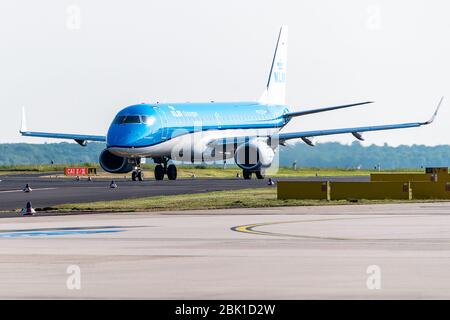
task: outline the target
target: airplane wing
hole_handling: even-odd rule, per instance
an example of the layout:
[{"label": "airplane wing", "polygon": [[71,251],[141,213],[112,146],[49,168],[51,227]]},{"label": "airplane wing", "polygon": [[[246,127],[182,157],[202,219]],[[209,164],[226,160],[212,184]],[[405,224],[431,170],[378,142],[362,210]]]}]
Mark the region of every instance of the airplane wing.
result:
[{"label": "airplane wing", "polygon": [[82,146],[87,146],[87,141],[91,141],[106,142],[106,136],[90,135],[75,134],[61,133],[54,133],[40,132],[28,131],[26,125],[26,118],[25,111],[23,108],[22,115],[22,125],[20,131],[19,131],[22,136],[38,137],[45,138],[67,139],[74,140]]},{"label": "airplane wing", "polygon": [[24,136],[39,137],[46,138],[67,139],[76,140],[87,141],[91,141],[106,142],[106,136],[86,135],[77,134],[57,133],[36,132],[28,131],[20,131],[23,137]]},{"label": "airplane wing", "polygon": [[[285,141],[292,139],[301,139],[309,145],[313,146],[313,144],[309,138],[319,136],[320,136],[350,133],[359,140],[364,140],[361,134],[362,132],[377,131],[411,128],[431,124],[434,120],[445,97],[442,97],[435,111],[432,116],[428,121],[385,125],[373,126],[357,127],[333,129],[318,130],[286,133],[277,133],[271,136],[264,135],[251,137],[244,136],[234,137],[229,137],[221,139],[216,139],[209,142],[208,145],[217,148],[233,147],[235,148],[243,143],[247,143],[250,139],[259,138],[267,138],[268,143],[270,139],[272,146],[274,141],[278,141],[279,144],[284,145]],[[326,109],[332,110],[329,108],[337,108],[335,107],[331,107]],[[336,107],[338,108],[342,108],[347,106]]]},{"label": "airplane wing", "polygon": [[378,131],[397,129],[402,129],[406,128],[419,127],[425,125],[431,124],[434,120],[443,101],[443,97],[442,97],[432,117],[428,121],[422,122],[418,122],[406,123],[387,125],[371,126],[361,127],[345,128],[333,129],[319,130],[298,132],[288,133],[278,133],[272,136],[271,139],[278,139],[282,145],[285,140],[301,138],[307,143],[310,142],[307,138],[319,136],[331,135],[340,134],[350,133],[354,135],[357,139],[362,140],[361,132]]}]

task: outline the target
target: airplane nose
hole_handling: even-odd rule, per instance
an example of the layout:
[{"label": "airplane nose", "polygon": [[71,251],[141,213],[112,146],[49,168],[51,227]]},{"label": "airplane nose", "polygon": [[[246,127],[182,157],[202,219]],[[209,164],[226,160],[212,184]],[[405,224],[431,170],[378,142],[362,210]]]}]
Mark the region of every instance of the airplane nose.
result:
[{"label": "airplane nose", "polygon": [[132,141],[131,136],[131,132],[129,131],[122,131],[124,130],[119,131],[113,130],[113,131],[109,133],[107,137],[107,141],[108,145],[113,146],[128,146]]},{"label": "airplane nose", "polygon": [[138,142],[145,134],[141,129],[136,127],[132,128],[131,127],[127,128],[112,128],[108,131],[107,140],[107,147],[131,147],[136,146]]}]

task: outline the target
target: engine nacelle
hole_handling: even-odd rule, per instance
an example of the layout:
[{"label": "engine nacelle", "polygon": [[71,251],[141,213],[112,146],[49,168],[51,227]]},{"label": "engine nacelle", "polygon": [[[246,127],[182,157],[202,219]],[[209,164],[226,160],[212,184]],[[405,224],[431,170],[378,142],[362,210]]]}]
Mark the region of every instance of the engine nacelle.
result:
[{"label": "engine nacelle", "polygon": [[248,170],[258,170],[262,168],[270,167],[273,161],[275,153],[273,149],[264,141],[259,140],[255,140],[241,145],[236,149],[234,157],[236,163],[241,169]]},{"label": "engine nacelle", "polygon": [[108,149],[104,149],[100,155],[99,162],[102,168],[106,171],[110,173],[127,173],[133,170],[133,166],[128,160],[128,158],[121,157],[111,153]]}]

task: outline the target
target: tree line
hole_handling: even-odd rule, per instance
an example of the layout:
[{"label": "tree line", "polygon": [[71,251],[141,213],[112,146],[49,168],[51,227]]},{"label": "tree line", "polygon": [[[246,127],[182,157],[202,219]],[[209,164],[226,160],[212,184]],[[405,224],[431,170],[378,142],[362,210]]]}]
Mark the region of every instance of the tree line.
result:
[{"label": "tree line", "polygon": [[[336,168],[355,169],[371,169],[380,167],[382,169],[417,168],[432,166],[450,166],[450,145],[431,146],[419,145],[392,147],[386,144],[382,146],[364,146],[356,141],[349,145],[332,142],[317,144],[314,148],[303,143],[299,143],[279,148],[280,166],[290,167],[294,164],[298,167]],[[97,163],[100,152],[106,147],[103,143],[89,143],[87,147],[81,147],[77,144],[63,142],[61,143],[31,144],[24,143],[6,144],[0,144],[0,166],[10,165],[57,164],[64,164]]]}]

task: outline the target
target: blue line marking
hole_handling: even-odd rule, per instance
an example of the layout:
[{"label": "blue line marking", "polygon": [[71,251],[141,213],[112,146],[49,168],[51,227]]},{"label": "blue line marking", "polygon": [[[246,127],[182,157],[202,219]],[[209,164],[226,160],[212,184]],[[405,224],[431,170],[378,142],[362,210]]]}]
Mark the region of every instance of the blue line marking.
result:
[{"label": "blue line marking", "polygon": [[52,236],[75,235],[97,234],[108,233],[113,233],[122,232],[126,230],[83,230],[78,230],[56,231],[42,231],[22,232],[0,233],[0,238],[25,238],[29,237],[48,236]]}]

